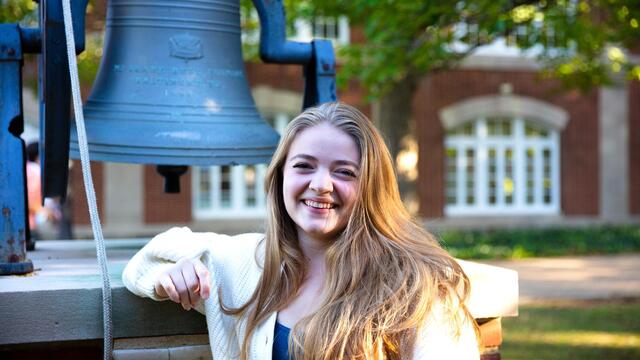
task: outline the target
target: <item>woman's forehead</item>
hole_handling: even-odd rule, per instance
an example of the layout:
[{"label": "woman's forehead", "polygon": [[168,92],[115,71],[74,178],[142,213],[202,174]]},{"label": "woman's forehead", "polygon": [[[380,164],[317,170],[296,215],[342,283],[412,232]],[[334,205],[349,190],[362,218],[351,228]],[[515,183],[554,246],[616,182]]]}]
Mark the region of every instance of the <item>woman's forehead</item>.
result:
[{"label": "woman's forehead", "polygon": [[324,123],[304,129],[299,132],[294,138],[289,148],[287,159],[289,160],[295,157],[306,157],[307,159],[326,160],[345,162],[350,162],[356,165],[360,163],[360,153],[359,148],[352,136],[330,124]]}]

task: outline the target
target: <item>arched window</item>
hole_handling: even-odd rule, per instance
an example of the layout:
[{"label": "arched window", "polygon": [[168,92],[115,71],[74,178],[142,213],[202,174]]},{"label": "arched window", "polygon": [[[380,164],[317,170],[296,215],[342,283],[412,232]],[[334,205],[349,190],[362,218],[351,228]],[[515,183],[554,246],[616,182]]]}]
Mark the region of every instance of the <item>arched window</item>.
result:
[{"label": "arched window", "polygon": [[[192,179],[193,209],[194,217],[198,219],[223,218],[259,218],[265,216],[266,212],[265,208],[264,177],[266,172],[267,164],[259,164],[255,165],[193,167]],[[265,114],[265,120],[281,134],[291,118],[289,114],[281,113]]]},{"label": "arched window", "polygon": [[[560,131],[567,119],[559,123],[553,118],[543,122],[531,107],[541,106],[541,102],[508,96],[499,96],[492,98],[476,99],[445,110],[441,114],[446,131],[445,140],[445,214],[449,216],[549,214],[560,213]],[[556,110],[545,104],[547,115]],[[477,116],[469,117],[474,108]],[[465,116],[468,120],[461,120],[459,116]]]}]

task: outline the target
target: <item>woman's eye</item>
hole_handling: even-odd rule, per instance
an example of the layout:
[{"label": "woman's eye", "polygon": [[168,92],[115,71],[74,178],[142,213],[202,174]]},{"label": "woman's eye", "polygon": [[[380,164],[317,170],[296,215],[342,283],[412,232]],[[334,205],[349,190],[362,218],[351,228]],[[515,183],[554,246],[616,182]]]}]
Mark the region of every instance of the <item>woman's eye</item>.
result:
[{"label": "woman's eye", "polygon": [[342,169],[337,171],[339,174],[344,175],[346,176],[355,178],[356,176],[355,172],[346,169]]},{"label": "woman's eye", "polygon": [[297,163],[293,165],[293,168],[298,168],[307,169],[311,168],[311,165],[307,163]]}]

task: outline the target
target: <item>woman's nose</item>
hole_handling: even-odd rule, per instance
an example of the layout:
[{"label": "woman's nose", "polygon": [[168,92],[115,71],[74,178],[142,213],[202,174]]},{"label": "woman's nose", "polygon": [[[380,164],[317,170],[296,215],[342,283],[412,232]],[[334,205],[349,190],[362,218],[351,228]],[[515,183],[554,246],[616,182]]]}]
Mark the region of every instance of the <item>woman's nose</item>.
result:
[{"label": "woman's nose", "polygon": [[316,192],[321,193],[331,192],[333,189],[332,179],[329,173],[330,172],[318,170],[314,175],[310,182],[309,187],[312,190]]}]

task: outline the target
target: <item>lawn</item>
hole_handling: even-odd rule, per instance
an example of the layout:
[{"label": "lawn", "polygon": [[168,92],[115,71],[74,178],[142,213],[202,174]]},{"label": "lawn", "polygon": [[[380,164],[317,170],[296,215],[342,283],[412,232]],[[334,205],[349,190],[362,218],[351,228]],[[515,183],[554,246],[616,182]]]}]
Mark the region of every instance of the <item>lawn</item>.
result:
[{"label": "lawn", "polygon": [[606,302],[573,302],[542,304],[520,306],[519,317],[503,319],[503,344],[501,349],[502,359],[509,360],[535,359],[540,360],[551,359],[555,360],[576,359],[585,360],[598,359],[615,360],[640,359],[640,298],[631,300],[618,300]]},{"label": "lawn", "polygon": [[448,230],[435,233],[444,247],[455,257],[463,259],[510,259],[534,257],[566,256],[608,254],[640,252],[640,225],[618,225],[616,226],[606,226],[575,228],[515,229],[488,230],[480,231]]}]

